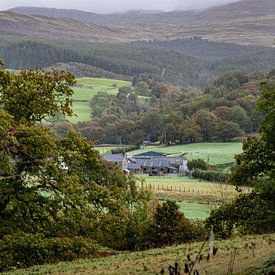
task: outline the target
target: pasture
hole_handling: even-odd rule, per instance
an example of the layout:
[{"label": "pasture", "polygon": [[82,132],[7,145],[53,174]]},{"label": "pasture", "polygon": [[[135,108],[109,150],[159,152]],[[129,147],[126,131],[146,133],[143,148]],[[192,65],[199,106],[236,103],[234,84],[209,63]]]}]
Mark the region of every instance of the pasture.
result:
[{"label": "pasture", "polygon": [[242,151],[242,142],[208,142],[206,143],[198,143],[182,145],[171,146],[150,148],[142,149],[129,152],[128,155],[133,155],[149,151],[153,151],[168,154],[170,155],[183,156],[187,157],[189,159],[195,159],[200,158],[202,159],[211,165],[225,164],[229,164],[234,162],[234,156]]},{"label": "pasture", "polygon": [[177,204],[180,208],[180,210],[183,214],[184,212],[185,217],[189,219],[198,219],[203,220],[209,216],[212,208],[213,208],[213,205],[207,204],[203,204],[194,202],[178,201],[177,200]]},{"label": "pasture", "polygon": [[95,148],[98,152],[99,151],[100,154],[111,154],[111,150],[114,149],[118,148],[116,147],[118,146],[112,146],[108,145],[106,146],[99,145],[101,146],[95,146]]},{"label": "pasture", "polygon": [[[187,218],[192,219],[204,219],[209,216],[211,209],[217,207],[222,203],[238,195],[238,193],[235,189],[235,186],[221,183],[215,183],[193,178],[173,176],[174,177],[166,176],[147,176],[143,175],[138,177],[138,185],[141,189],[141,185],[151,190],[154,196],[161,201],[164,201],[168,199],[176,201],[180,208]],[[243,192],[248,192],[251,190],[247,187],[242,187]]]},{"label": "pasture", "polygon": [[[208,242],[202,243],[192,243],[158,249],[153,249],[145,251],[131,253],[127,252],[114,252],[113,256],[75,261],[70,263],[62,263],[32,267],[28,269],[16,270],[3,274],[15,274],[19,275],[24,274],[96,274],[158,274],[162,269],[166,270],[164,274],[169,274],[168,267],[176,262],[180,265],[182,275],[184,269],[184,265],[187,261],[187,254],[194,260],[202,247],[203,260],[195,266],[200,274],[227,274],[228,269],[230,262],[234,261],[233,270],[234,274],[264,274],[272,271],[275,255],[275,234],[267,234],[265,235],[257,235],[238,237],[226,240],[215,240],[215,245],[218,249],[217,253],[210,262],[206,258],[209,249]],[[235,261],[233,258],[235,254]]]},{"label": "pasture", "polygon": [[89,103],[93,96],[99,92],[99,91],[103,91],[107,92],[112,95],[115,95],[120,87],[127,86],[131,85],[131,83],[127,81],[111,79],[97,78],[78,78],[76,86],[73,87],[74,92],[73,101],[73,110],[76,115],[68,119],[72,122],[87,121],[91,119],[91,109]]}]

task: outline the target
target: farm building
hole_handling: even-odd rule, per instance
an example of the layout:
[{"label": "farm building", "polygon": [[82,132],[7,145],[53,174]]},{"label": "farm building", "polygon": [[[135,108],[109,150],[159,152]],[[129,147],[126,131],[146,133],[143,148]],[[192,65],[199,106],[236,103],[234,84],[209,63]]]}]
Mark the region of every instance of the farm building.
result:
[{"label": "farm building", "polygon": [[128,161],[127,155],[125,154],[104,154],[103,153],[102,158],[105,160],[114,164],[118,165],[122,167],[122,171],[123,170],[127,169]]},{"label": "farm building", "polygon": [[187,163],[187,159],[178,157],[168,157],[163,154],[150,151],[152,152],[147,152],[129,157],[125,154],[106,154],[101,156],[107,161],[113,163],[122,167],[122,170],[128,173],[135,174],[163,175],[166,174],[176,174],[181,173],[188,172]]}]

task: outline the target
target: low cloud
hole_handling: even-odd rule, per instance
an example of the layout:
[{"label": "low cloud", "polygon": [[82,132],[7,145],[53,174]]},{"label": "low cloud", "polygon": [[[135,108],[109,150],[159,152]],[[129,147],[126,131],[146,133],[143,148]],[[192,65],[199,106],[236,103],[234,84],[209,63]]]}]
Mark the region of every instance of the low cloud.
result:
[{"label": "low cloud", "polygon": [[168,11],[182,9],[184,10],[189,9],[201,9],[212,6],[216,5],[220,5],[232,2],[236,2],[238,0],[196,0],[198,1],[190,0],[141,0],[137,1],[131,0],[79,0],[75,1],[61,0],[58,1],[54,0],[0,0],[0,10],[5,10],[13,7],[20,6],[50,7],[55,8],[78,9],[92,12],[103,13],[119,12],[124,11],[138,9],[155,10],[159,10]]}]

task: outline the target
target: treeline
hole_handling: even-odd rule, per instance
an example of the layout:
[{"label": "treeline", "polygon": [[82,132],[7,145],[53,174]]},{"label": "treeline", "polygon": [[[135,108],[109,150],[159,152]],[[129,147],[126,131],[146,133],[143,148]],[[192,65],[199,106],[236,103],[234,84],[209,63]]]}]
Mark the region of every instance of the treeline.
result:
[{"label": "treeline", "polygon": [[212,42],[196,38],[184,40],[142,42],[119,44],[81,43],[77,41],[38,40],[33,38],[29,42],[25,37],[6,35],[0,42],[0,54],[4,59],[8,67],[12,69],[30,68],[54,66],[57,62],[61,62],[65,63],[74,62],[86,64],[113,73],[128,76],[132,76],[140,74],[150,74],[151,78],[157,81],[163,81],[185,86],[192,86],[203,87],[208,84],[218,75],[234,70],[239,70],[248,72],[261,71],[268,72],[274,67],[275,61],[274,49],[254,46],[243,46],[232,44]]},{"label": "treeline", "polygon": [[151,77],[157,80],[163,79],[170,82],[177,82],[186,85],[199,85],[208,80],[199,73],[205,69],[204,62],[193,57],[186,56],[179,53],[164,50],[124,45],[86,44],[82,45],[77,42],[64,42],[48,41],[46,42],[26,41],[16,42],[3,46],[0,45],[0,55],[5,61],[8,68],[15,69],[27,68],[46,67],[51,66],[58,62],[68,63],[75,62],[86,64],[114,73],[129,76],[146,73],[150,73]]},{"label": "treeline", "polygon": [[133,78],[133,87],[121,87],[115,97],[103,91],[94,96],[90,103],[92,120],[88,122],[79,122],[74,127],[70,123],[61,121],[53,126],[55,132],[61,135],[73,127],[77,128],[83,136],[98,143],[121,144],[139,144],[146,140],[153,142],[159,141],[168,145],[191,143],[206,141],[228,141],[245,134],[257,131],[259,115],[255,116],[253,112],[258,95],[260,82],[265,79],[265,75],[260,73],[248,74],[237,72],[232,72],[217,78],[214,84],[205,89],[202,95],[195,89],[186,90],[179,86],[151,80],[145,75]]},{"label": "treeline", "polygon": [[270,47],[252,46],[253,45],[247,46],[237,44],[220,42],[210,41],[206,39],[202,39],[201,37],[196,36],[188,39],[163,40],[159,40],[139,41],[131,42],[130,44],[139,46],[156,48],[172,50],[178,52],[188,55],[205,59],[209,59],[211,60],[228,58],[240,56],[245,55],[252,55],[261,52],[270,50]]}]

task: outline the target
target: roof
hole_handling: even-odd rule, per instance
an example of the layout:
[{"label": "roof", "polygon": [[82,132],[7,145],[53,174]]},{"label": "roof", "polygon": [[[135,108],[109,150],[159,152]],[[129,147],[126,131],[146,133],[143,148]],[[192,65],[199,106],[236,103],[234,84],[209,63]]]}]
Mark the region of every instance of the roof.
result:
[{"label": "roof", "polygon": [[134,155],[134,157],[160,157],[165,156],[165,154],[157,152],[151,151],[147,151],[149,152],[145,152],[138,154]]},{"label": "roof", "polygon": [[166,167],[164,168],[169,168],[170,166],[170,162],[168,158],[164,157],[159,157],[161,158],[141,159],[136,159],[136,164],[140,165],[142,167],[148,167],[157,168],[157,167],[161,168]]},{"label": "roof", "polygon": [[122,154],[104,154],[103,153],[102,158],[109,162],[120,163],[122,163],[124,158],[124,155]]},{"label": "roof", "polygon": [[146,160],[143,166],[150,167],[167,167],[167,169],[170,165],[169,159],[163,158],[152,158],[154,159]]},{"label": "roof", "polygon": [[141,169],[141,164],[139,163],[128,163],[127,168],[129,170]]},{"label": "roof", "polygon": [[182,165],[187,162],[187,159],[178,157],[169,157],[171,165]]}]

